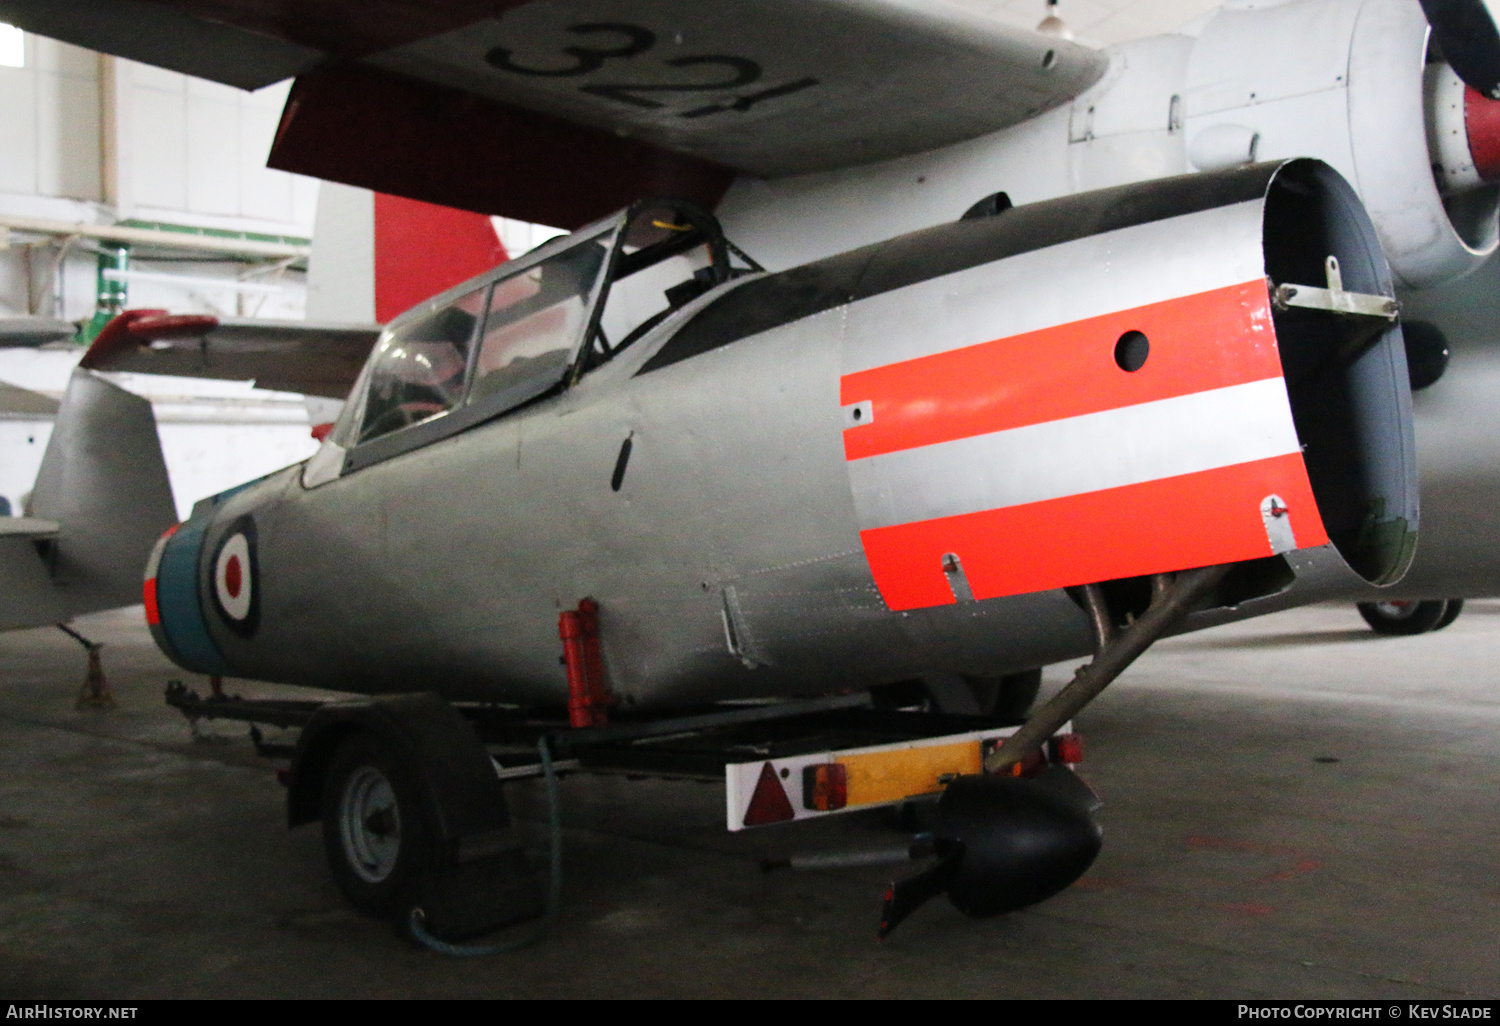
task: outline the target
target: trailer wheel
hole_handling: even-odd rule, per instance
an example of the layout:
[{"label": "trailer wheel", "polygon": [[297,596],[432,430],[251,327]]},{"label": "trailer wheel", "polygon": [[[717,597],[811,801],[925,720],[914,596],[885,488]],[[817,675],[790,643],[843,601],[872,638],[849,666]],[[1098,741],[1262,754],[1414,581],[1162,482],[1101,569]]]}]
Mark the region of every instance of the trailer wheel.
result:
[{"label": "trailer wheel", "polygon": [[436,847],[429,823],[430,811],[423,806],[413,770],[391,750],[390,746],[369,732],[356,732],[341,743],[328,769],[323,788],[323,841],[332,874],[351,905],[363,912],[384,917],[394,914],[411,885],[433,866]]},{"label": "trailer wheel", "polygon": [[1435,631],[1444,629],[1455,621],[1462,611],[1464,604],[1464,599],[1449,599],[1446,603],[1446,608],[1441,620],[1431,629]]},{"label": "trailer wheel", "polygon": [[1443,600],[1399,601],[1358,603],[1357,607],[1361,616],[1376,633],[1392,636],[1406,636],[1422,634],[1446,626],[1444,619],[1450,603]]}]

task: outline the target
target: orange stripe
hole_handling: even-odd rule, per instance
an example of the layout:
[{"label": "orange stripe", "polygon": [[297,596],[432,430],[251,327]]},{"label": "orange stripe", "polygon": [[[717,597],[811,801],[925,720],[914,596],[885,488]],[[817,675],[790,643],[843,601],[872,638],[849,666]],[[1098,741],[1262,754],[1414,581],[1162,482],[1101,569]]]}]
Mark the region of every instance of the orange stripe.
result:
[{"label": "orange stripe", "polygon": [[957,553],[976,600],[1272,555],[1260,508],[1261,499],[1274,492],[1286,501],[1299,549],[1328,542],[1300,454],[1295,453],[1223,468],[1018,506],[863,531],[861,537],[875,580],[888,606],[896,611],[956,602],[941,563],[945,553]]},{"label": "orange stripe", "polygon": [[148,625],[156,625],[160,623],[160,618],[157,600],[157,579],[153,577],[144,581],[144,601],[146,617]]},{"label": "orange stripe", "polygon": [[[849,460],[1280,376],[1281,370],[1265,282],[1255,281],[1074,322],[847,375],[841,380],[841,404],[873,401],[871,423],[844,431],[845,455]],[[1114,361],[1114,349],[1121,336],[1132,329],[1145,333],[1150,341],[1149,359],[1137,372],[1122,371]]]}]

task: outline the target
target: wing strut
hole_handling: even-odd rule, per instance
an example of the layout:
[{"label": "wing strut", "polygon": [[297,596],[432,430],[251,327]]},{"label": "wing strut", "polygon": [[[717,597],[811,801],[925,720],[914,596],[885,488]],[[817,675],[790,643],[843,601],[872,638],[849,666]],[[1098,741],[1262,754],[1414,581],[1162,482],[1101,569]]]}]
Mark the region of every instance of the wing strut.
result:
[{"label": "wing strut", "polygon": [[1051,735],[1097,696],[1155,642],[1181,621],[1194,604],[1222,581],[1234,564],[1225,564],[1184,571],[1167,587],[1153,587],[1153,599],[1145,613],[1121,632],[1106,634],[1100,630],[1098,650],[1093,660],[1079,669],[1071,682],[1033,714],[1021,728],[985,757],[983,767],[986,773],[1002,773],[1038,750]]}]

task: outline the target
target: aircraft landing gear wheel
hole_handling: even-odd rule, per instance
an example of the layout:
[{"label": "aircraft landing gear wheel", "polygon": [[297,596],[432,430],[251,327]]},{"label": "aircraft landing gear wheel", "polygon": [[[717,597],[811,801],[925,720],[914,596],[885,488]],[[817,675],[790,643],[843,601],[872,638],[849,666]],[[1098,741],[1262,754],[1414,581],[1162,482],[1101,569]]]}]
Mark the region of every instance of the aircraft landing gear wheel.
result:
[{"label": "aircraft landing gear wheel", "polygon": [[364,913],[387,918],[394,914],[415,881],[432,868],[436,849],[413,773],[377,736],[362,732],[351,735],[339,747],[328,770],[323,789],[323,840],[332,875],[351,904]]},{"label": "aircraft landing gear wheel", "polygon": [[1449,599],[1446,604],[1444,615],[1434,627],[1434,631],[1441,630],[1453,623],[1461,613],[1464,603],[1463,599]]},{"label": "aircraft landing gear wheel", "polygon": [[1416,635],[1436,630],[1452,622],[1447,616],[1449,606],[1455,604],[1461,609],[1461,601],[1450,602],[1443,600],[1399,601],[1358,603],[1357,607],[1361,616],[1376,633],[1393,636]]}]

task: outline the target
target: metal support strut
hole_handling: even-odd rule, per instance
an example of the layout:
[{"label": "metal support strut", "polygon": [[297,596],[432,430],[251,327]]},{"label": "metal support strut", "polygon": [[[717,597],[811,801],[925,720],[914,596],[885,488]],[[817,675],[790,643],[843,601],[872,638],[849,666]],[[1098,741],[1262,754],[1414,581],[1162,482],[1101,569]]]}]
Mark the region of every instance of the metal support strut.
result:
[{"label": "metal support strut", "polygon": [[1107,648],[1116,633],[1102,587],[1095,582],[1077,589],[1089,617],[1094,639],[1094,656],[1098,656]]},{"label": "metal support strut", "polygon": [[116,703],[102,668],[101,654],[103,643],[92,642],[77,631],[62,623],[57,623],[57,627],[84,646],[88,660],[86,677],[75,704],[77,708],[114,708]]},{"label": "metal support strut", "polygon": [[1048,738],[1100,693],[1154,643],[1182,619],[1195,603],[1221,582],[1233,563],[1184,571],[1166,588],[1153,587],[1153,600],[1141,617],[1124,629],[1105,637],[1093,660],[1079,669],[1071,682],[1033,714],[1021,728],[985,757],[982,768],[988,773],[1004,772],[1038,750]]}]

